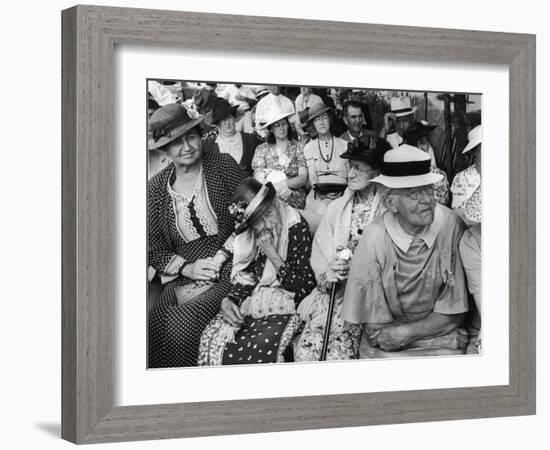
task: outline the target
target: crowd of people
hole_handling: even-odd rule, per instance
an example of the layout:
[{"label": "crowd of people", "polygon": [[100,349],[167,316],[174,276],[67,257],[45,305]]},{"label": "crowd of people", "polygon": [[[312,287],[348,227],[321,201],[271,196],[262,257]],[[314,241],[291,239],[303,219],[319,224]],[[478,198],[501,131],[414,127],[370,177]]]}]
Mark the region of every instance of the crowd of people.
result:
[{"label": "crowd of people", "polygon": [[149,116],[148,255],[150,293],[158,292],[148,313],[148,368],[329,360],[479,353],[481,346],[481,124],[471,128],[463,154],[470,155],[471,165],[450,179],[438,166],[429,135],[437,127],[417,118],[409,96],[392,96],[380,130],[373,130],[368,105],[351,96],[340,103],[329,94],[317,95],[308,87],[302,87],[294,102],[282,94],[280,86],[263,86],[203,84],[187,102],[156,82],[150,83],[149,92],[157,103]]}]

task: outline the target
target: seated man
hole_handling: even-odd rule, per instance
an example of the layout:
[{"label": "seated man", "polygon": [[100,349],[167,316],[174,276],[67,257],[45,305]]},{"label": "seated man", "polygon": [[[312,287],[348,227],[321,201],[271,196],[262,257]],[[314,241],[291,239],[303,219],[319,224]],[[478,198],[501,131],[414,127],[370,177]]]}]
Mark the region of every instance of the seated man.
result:
[{"label": "seated man", "polygon": [[343,319],[354,324],[363,324],[364,338],[360,350],[360,358],[373,357],[460,354],[464,352],[468,339],[467,332],[460,328],[468,308],[468,302],[463,269],[458,247],[465,224],[454,212],[435,202],[433,184],[441,180],[441,175],[430,172],[430,156],[412,145],[403,145],[385,153],[381,175],[371,180],[386,187],[385,205],[388,210],[382,217],[366,227],[354,254],[344,297]]},{"label": "seated man", "polygon": [[351,142],[356,139],[361,137],[365,134],[376,136],[376,132],[367,129],[367,125],[363,109],[363,104],[357,101],[349,100],[343,103],[343,120],[347,127],[346,131],[340,135],[340,138],[346,140],[347,142]]}]

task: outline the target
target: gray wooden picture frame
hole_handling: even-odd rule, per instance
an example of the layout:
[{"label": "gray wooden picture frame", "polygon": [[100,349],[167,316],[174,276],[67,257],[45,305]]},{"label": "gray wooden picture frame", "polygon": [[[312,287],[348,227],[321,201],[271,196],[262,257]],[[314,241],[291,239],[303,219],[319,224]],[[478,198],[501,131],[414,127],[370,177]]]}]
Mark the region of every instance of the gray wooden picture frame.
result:
[{"label": "gray wooden picture frame", "polygon": [[[62,438],[78,443],[86,443],[265,432],[535,414],[535,35],[381,25],[87,6],[78,6],[62,11]],[[507,65],[509,69],[510,208],[509,347],[509,384],[497,386],[247,400],[114,407],[113,399],[114,266],[113,257],[114,177],[113,55],[116,44],[144,44],[156,46],[322,56],[327,58],[350,57],[370,57],[403,60]]]}]

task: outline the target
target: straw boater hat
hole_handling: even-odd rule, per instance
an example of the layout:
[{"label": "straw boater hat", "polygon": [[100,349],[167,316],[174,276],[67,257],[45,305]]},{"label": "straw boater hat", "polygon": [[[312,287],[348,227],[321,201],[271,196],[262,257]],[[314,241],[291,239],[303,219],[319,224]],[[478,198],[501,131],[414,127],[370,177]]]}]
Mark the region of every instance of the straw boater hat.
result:
[{"label": "straw boater hat", "polygon": [[188,131],[202,122],[203,117],[195,114],[179,104],[169,104],[158,109],[153,113],[150,119],[149,128],[151,135],[148,144],[149,150],[158,149],[180,137]]},{"label": "straw boater hat", "polygon": [[261,129],[265,129],[264,130],[268,128],[273,124],[277,122],[282,119],[286,118],[294,114],[293,112],[285,112],[278,108],[271,108],[266,115],[265,119],[266,123],[262,125]]},{"label": "straw boater hat", "polygon": [[478,146],[482,141],[482,129],[481,125],[479,125],[475,127],[468,133],[468,138],[469,142],[468,143],[462,152],[462,153],[466,153]]},{"label": "straw boater hat", "polygon": [[230,105],[228,101],[222,98],[216,98],[214,105],[212,110],[205,115],[204,120],[205,123],[210,126],[218,124],[222,120],[231,116],[235,117],[238,105],[234,106]]},{"label": "straw boater hat", "polygon": [[390,188],[409,188],[434,184],[440,181],[444,175],[430,172],[431,159],[429,154],[417,148],[407,144],[403,144],[397,148],[387,151],[384,155],[381,170],[381,174],[371,180]]},{"label": "straw boater hat", "polygon": [[265,86],[261,86],[259,87],[258,87],[255,93],[256,99],[257,100],[259,100],[270,93],[269,89]]},{"label": "straw boater hat", "polygon": [[229,207],[229,211],[235,220],[235,233],[238,235],[250,228],[265,212],[275,197],[276,191],[271,181],[263,184],[250,176],[242,182],[236,189],[233,198],[234,202]]},{"label": "straw boater hat", "polygon": [[390,104],[391,112],[395,114],[396,117],[401,117],[406,116],[412,114],[416,111],[417,107],[411,107],[410,97],[405,96],[395,97],[391,98]]}]

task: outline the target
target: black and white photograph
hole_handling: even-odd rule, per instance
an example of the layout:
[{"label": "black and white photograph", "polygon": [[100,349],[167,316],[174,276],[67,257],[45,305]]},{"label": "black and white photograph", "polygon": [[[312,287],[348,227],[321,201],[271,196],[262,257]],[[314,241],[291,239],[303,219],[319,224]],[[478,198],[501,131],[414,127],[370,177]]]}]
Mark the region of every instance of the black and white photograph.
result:
[{"label": "black and white photograph", "polygon": [[355,360],[360,359],[476,355],[482,353],[481,248],[482,196],[481,173],[482,128],[481,123],[482,94],[458,92],[428,92],[360,87],[265,85],[211,81],[147,79],[147,286],[148,368]]}]

